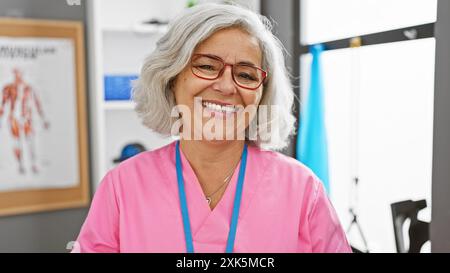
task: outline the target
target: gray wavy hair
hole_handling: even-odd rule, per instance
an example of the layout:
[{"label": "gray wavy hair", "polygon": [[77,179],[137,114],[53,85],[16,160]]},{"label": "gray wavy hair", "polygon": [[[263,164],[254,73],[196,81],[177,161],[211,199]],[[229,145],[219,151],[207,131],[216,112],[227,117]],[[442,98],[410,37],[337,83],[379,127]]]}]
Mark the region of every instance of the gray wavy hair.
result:
[{"label": "gray wavy hair", "polygon": [[[294,95],[288,72],[285,66],[283,52],[284,48],[282,44],[272,33],[272,24],[268,19],[245,8],[236,5],[208,3],[196,6],[185,10],[170,23],[168,31],[157,43],[156,48],[145,60],[138,79],[133,83],[132,97],[136,104],[135,110],[145,126],[163,135],[170,135],[172,126],[177,119],[171,116],[172,109],[176,106],[174,92],[172,92],[173,82],[179,73],[188,65],[194,50],[198,45],[217,31],[226,28],[237,27],[253,36],[258,40],[263,59],[262,63],[263,69],[270,71],[263,87],[263,94],[259,105],[278,106],[276,111],[264,122],[270,123],[271,128],[278,128],[278,133],[270,135],[268,139],[259,138],[251,143],[263,149],[280,150],[288,145],[289,138],[295,131],[295,123],[296,119],[293,114]],[[252,122],[262,122],[255,118]],[[265,124],[255,124],[258,128]]]}]

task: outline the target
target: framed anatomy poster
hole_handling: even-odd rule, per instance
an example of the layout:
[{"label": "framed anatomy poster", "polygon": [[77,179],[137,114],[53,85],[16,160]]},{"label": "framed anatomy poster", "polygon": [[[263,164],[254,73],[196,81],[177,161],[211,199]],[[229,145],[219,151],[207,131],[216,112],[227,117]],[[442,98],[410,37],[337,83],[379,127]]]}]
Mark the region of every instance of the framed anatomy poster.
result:
[{"label": "framed anatomy poster", "polygon": [[88,205],[88,168],[87,125],[85,91],[85,75],[83,27],[81,22],[13,19],[0,19],[0,216],[84,206]]}]

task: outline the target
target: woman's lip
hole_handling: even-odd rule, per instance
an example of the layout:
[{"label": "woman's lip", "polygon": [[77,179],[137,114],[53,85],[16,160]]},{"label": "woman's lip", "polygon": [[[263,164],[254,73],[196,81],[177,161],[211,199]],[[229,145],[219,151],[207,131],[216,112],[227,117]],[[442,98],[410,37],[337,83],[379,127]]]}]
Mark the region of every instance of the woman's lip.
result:
[{"label": "woman's lip", "polygon": [[215,100],[204,100],[203,98],[202,103],[207,102],[212,103],[223,106],[235,106],[235,104],[228,103]]}]

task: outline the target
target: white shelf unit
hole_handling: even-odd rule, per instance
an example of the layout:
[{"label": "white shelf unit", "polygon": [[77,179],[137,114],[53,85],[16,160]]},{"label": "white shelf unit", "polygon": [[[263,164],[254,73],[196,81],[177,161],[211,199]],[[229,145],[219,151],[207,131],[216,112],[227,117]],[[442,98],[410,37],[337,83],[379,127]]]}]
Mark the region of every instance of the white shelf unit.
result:
[{"label": "white shelf unit", "polygon": [[148,150],[154,149],[171,142],[172,138],[164,138],[144,127],[141,123],[134,111],[134,103],[130,101],[104,101],[104,75],[138,75],[144,58],[154,49],[156,41],[160,38],[166,29],[166,26],[145,25],[140,23],[152,19],[168,20],[172,12],[182,11],[183,4],[176,0],[165,1],[163,6],[160,1],[150,0],[97,0],[86,2],[88,13],[88,49],[90,84],[89,88],[91,137],[93,184],[95,190],[106,172],[114,166],[113,159],[119,156],[123,146],[128,143],[138,142],[143,144]]},{"label": "white shelf unit", "polygon": [[127,33],[144,34],[155,34],[153,35],[161,34],[165,33],[168,29],[166,25],[147,25],[136,23],[137,24],[126,26],[107,26],[103,27],[103,32],[107,33],[108,32],[123,32]]},{"label": "white shelf unit", "polygon": [[[187,1],[179,0],[96,0],[94,1],[86,1],[87,9],[88,60],[89,70],[89,84],[91,152],[94,192],[107,171],[115,166],[112,160],[119,156],[122,148],[125,144],[136,142],[143,144],[150,151],[173,141],[172,137],[162,137],[143,126],[134,111],[134,103],[130,101],[104,101],[104,75],[138,75],[142,64],[145,58],[155,47],[157,40],[168,30],[166,25],[150,25],[141,23],[153,19],[168,21],[184,9]],[[242,0],[235,2],[240,2],[256,11],[260,10],[259,0]],[[215,0],[205,0],[198,2],[223,2]]]},{"label": "white shelf unit", "polygon": [[130,101],[106,101],[108,102],[104,102],[103,108],[106,110],[112,110],[110,111],[119,110],[133,110],[135,106],[134,102]]}]

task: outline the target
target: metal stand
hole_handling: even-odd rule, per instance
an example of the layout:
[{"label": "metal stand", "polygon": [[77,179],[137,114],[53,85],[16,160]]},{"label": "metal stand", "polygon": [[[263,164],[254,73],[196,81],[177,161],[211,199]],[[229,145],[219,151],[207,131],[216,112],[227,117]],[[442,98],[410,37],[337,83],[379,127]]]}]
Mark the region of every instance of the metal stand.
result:
[{"label": "metal stand", "polygon": [[352,219],[347,230],[347,235],[355,224],[356,226],[359,234],[363,242],[365,249],[364,253],[369,253],[369,250],[367,242],[361,227],[358,221],[358,217],[355,211],[357,196],[357,191],[358,181],[359,181],[358,177],[354,177],[353,190],[353,195],[355,202],[351,202],[350,206],[349,211],[352,216]]}]

